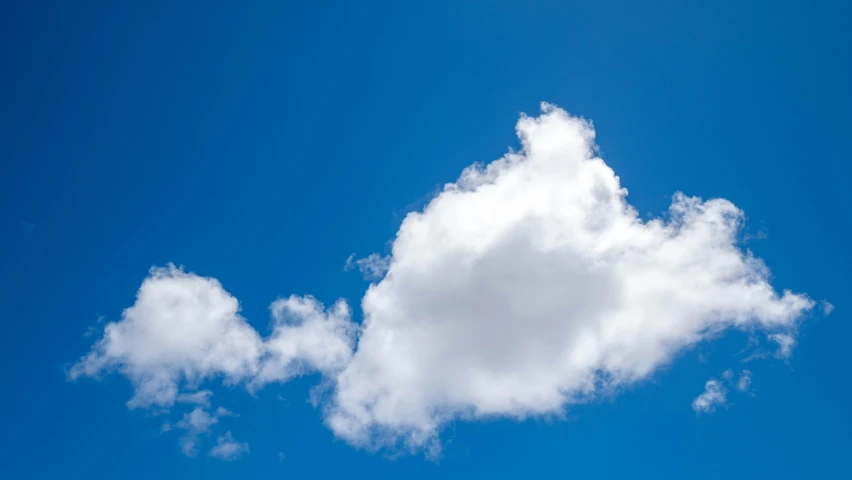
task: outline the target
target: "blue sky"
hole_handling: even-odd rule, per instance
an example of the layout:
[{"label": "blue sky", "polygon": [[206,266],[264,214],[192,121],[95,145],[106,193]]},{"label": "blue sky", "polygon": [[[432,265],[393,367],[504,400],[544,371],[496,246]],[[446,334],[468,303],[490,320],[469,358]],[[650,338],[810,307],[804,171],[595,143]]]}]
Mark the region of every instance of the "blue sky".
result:
[{"label": "blue sky", "polygon": [[[112,3],[14,2],[3,6],[0,106],[1,296],[7,311],[2,327],[0,478],[206,478],[367,475],[377,478],[568,476],[663,478],[847,478],[851,397],[844,343],[850,336],[847,184],[852,124],[850,7],[842,2],[492,2],[453,2],[253,2],[250,6],[181,2]],[[536,415],[528,389],[485,398],[470,375],[442,383],[440,395],[413,380],[387,387],[418,408],[460,408],[425,434],[435,437],[410,451],[377,447],[331,424],[346,392],[388,380],[355,375],[367,357],[390,369],[396,361],[359,344],[337,364],[297,355],[298,374],[251,388],[259,372],[222,383],[230,363],[212,370],[197,387],[213,391],[208,414],[227,408],[209,432],[198,432],[199,453],[189,458],[179,446],[190,430],[176,426],[195,407],[186,403],[127,408],[140,386],[127,371],[152,372],[123,356],[99,356],[114,363],[70,381],[68,372],[134,301],[152,266],[183,265],[191,282],[214,277],[241,307],[238,328],[266,339],[274,329],[269,308],[274,299],[310,295],[329,307],[340,298],[349,303],[355,330],[364,318],[361,300],[371,282],[345,263],[377,252],[391,265],[381,293],[406,305],[450,305],[438,311],[479,333],[482,320],[526,338],[575,321],[572,315],[526,327],[524,315],[453,310],[456,303],[492,290],[418,290],[420,280],[447,283],[432,266],[449,260],[433,236],[403,233],[450,225],[440,238],[466,246],[460,232],[479,218],[498,218],[516,203],[496,203],[459,224],[444,221],[439,212],[470,212],[468,203],[430,210],[419,230],[400,228],[408,213],[421,211],[471,163],[488,163],[523,147],[514,132],[521,113],[556,125],[531,134],[527,164],[548,156],[549,139],[582,136],[574,117],[541,114],[543,100],[593,122],[599,154],[628,191],[626,199],[642,219],[666,217],[674,193],[727,200],[746,213],[736,248],[754,252],[772,272],[761,280],[813,299],[813,308],[781,308],[775,298],[747,308],[733,302],[741,288],[692,310],[656,312],[661,302],[618,305],[624,315],[652,312],[679,325],[719,311],[745,315],[743,322],[691,343],[680,338],[636,380],[619,377],[649,356],[628,357],[628,367],[593,364],[619,387]],[[528,299],[572,273],[554,267],[555,283],[534,275],[543,271],[499,264],[505,250],[477,259],[485,271],[533,274],[501,285],[502,298]],[[475,348],[506,347],[489,336],[443,337],[431,330],[431,337],[476,347],[462,350],[507,379],[515,357],[489,357]],[[663,278],[687,282],[708,272],[730,247],[724,240],[692,251],[690,275]],[[633,274],[629,264],[604,272],[626,290],[645,285],[640,276],[663,272],[658,264]],[[427,307],[389,315],[378,306],[370,310],[375,325],[425,321]],[[696,412],[691,405],[714,378],[727,394],[713,412]],[[415,415],[395,410],[387,418],[373,413],[364,428],[388,428],[395,436]],[[208,453],[227,432],[250,450],[227,462]],[[401,350],[418,374],[451,366],[430,363]],[[795,336],[796,348],[784,356],[770,338],[779,334]],[[636,332],[611,355],[644,350]],[[564,292],[580,291],[590,278],[577,274]],[[318,384],[328,387],[316,407],[307,402]],[[529,233],[509,221],[498,226],[508,235]],[[749,388],[737,389],[743,370],[751,372]],[[641,229],[616,242],[631,247]],[[695,294],[730,286],[726,278]],[[530,183],[521,198],[530,198],[540,184]],[[550,372],[525,369],[523,379]]]}]

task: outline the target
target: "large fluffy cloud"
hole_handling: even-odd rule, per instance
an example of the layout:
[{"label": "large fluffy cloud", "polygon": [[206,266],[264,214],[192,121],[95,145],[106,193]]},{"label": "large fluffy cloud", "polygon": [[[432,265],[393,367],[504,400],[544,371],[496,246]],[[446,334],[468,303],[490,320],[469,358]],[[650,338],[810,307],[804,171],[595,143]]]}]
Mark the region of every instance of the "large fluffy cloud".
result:
[{"label": "large fluffy cloud", "polygon": [[539,118],[523,117],[516,126],[523,148],[485,166],[472,165],[420,212],[407,215],[398,232],[384,279],[369,288],[363,299],[363,330],[355,355],[337,379],[337,389],[327,422],[336,433],[355,444],[373,446],[402,441],[416,448],[432,441],[442,425],[451,419],[502,416],[517,418],[542,414],[559,414],[567,405],[645,378],[680,351],[730,327],[791,333],[798,318],[814,304],[806,296],[772,290],[764,264],[739,248],[736,237],[744,214],[723,198],[706,201],[676,193],[666,218],[643,221],[626,201],[627,193],[610,167],[596,156],[592,124],[546,104]]},{"label": "large fluffy cloud", "polygon": [[546,104],[540,117],[522,117],[516,126],[523,148],[487,165],[471,165],[422,210],[406,216],[393,243],[391,255],[350,262],[376,278],[362,299],[363,324],[353,325],[349,307],[341,300],[328,309],[311,297],[292,297],[272,303],[273,330],[263,338],[239,315],[239,303],[214,279],[196,276],[173,267],[153,270],[141,287],[135,304],[124,312],[121,320],[107,325],[104,336],[71,371],[72,378],[116,370],[128,376],[137,390],[131,406],[171,406],[175,401],[209,405],[209,393],[194,393],[204,380],[216,377],[254,389],[313,370],[323,373],[332,389],[324,407],[327,423],[337,435],[353,444],[370,448],[402,444],[415,449],[433,446],[443,425],[452,420],[499,416],[515,418],[562,413],[571,403],[584,402],[646,378],[680,352],[731,327],[763,332],[790,352],[800,317],[815,305],[807,296],[772,289],[764,263],[739,247],[737,237],[744,214],[726,199],[704,200],[677,193],[665,218],[643,221],[626,201],[627,193],[612,170],[596,154],[592,124]]}]

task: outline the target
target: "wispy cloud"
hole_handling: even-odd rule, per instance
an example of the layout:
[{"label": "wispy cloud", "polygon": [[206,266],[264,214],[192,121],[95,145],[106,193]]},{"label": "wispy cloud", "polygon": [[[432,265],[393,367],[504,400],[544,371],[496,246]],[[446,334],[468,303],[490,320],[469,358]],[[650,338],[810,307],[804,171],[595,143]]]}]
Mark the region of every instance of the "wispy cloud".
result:
[{"label": "wispy cloud", "polygon": [[359,259],[355,259],[354,253],[348,257],[343,271],[348,271],[354,268],[358,269],[365,279],[370,280],[379,280],[385,275],[390,265],[390,257],[386,257],[373,253],[366,257]]}]

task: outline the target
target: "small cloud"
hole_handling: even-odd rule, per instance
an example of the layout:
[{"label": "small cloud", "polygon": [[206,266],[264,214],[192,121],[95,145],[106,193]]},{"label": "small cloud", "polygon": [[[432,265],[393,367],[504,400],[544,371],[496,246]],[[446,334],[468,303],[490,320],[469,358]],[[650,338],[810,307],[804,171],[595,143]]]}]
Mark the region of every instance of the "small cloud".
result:
[{"label": "small cloud", "polygon": [[247,443],[237,442],[233,437],[230,431],[229,431],[223,436],[218,437],[216,445],[210,449],[209,455],[214,457],[229,461],[238,459],[244,454],[249,453],[249,448]]},{"label": "small cloud", "polygon": [[712,378],[706,382],[704,392],[694,399],[692,403],[693,410],[697,413],[712,413],[717,407],[726,405],[727,399],[727,389],[723,386],[721,382]]},{"label": "small cloud", "polygon": [[364,258],[355,260],[355,254],[350,255],[347,259],[344,267],[344,271],[349,271],[356,267],[367,280],[379,280],[387,273],[391,260],[390,256],[384,257],[375,253]]},{"label": "small cloud", "polygon": [[210,407],[210,400],[209,400],[212,395],[212,391],[208,390],[201,390],[196,392],[186,393],[182,393],[178,395],[176,401],[180,403],[194,404],[205,407]]},{"label": "small cloud", "polygon": [[344,271],[349,271],[355,268],[355,253],[353,253],[346,259],[344,267]]},{"label": "small cloud", "polygon": [[197,455],[198,451],[198,439],[197,435],[186,435],[180,438],[179,443],[181,451],[184,455],[188,457],[193,458]]},{"label": "small cloud", "polygon": [[737,382],[736,386],[739,391],[743,392],[747,392],[750,390],[752,382],[752,372],[749,370],[743,370]]},{"label": "small cloud", "polygon": [[22,230],[30,232],[35,230],[36,228],[36,223],[32,221],[23,221],[22,223],[21,221],[21,226]]},{"label": "small cloud", "polygon": [[820,306],[823,313],[823,315],[827,316],[831,314],[835,309],[835,306],[827,301],[823,299],[820,303]]},{"label": "small cloud", "polygon": [[776,356],[780,358],[788,358],[792,355],[792,350],[796,344],[796,340],[792,335],[783,333],[778,333],[769,335],[768,338],[779,345]]},{"label": "small cloud", "polygon": [[218,407],[216,411],[216,414],[217,418],[220,417],[238,417],[239,415],[223,407]]},{"label": "small cloud", "polygon": [[731,369],[727,369],[729,370],[724,371],[722,375],[723,379],[727,380],[731,380],[733,378],[734,374],[732,370]]},{"label": "small cloud", "polygon": [[195,457],[198,452],[197,444],[201,435],[209,434],[212,426],[218,423],[218,419],[208,413],[200,406],[188,413],[174,426],[187,432],[179,440],[181,450],[187,457]]},{"label": "small cloud", "polygon": [[82,335],[85,337],[89,337],[93,335],[102,331],[98,326],[103,323],[106,319],[106,315],[98,315],[95,325],[91,325],[87,326],[87,331]]},{"label": "small cloud", "polygon": [[212,416],[200,407],[196,407],[192,412],[185,414],[182,420],[176,424],[176,427],[195,432],[205,433],[210,431],[210,427],[218,422],[217,417]]},{"label": "small cloud", "polygon": [[753,234],[748,232],[744,234],[743,238],[743,242],[746,243],[757,240],[757,241],[767,239],[768,235],[765,229],[762,228]]},{"label": "small cloud", "polygon": [[282,461],[286,460],[286,455],[282,452],[278,452],[277,456],[279,461],[280,462],[284,462]]},{"label": "small cloud", "polygon": [[[198,452],[198,447],[201,437],[206,436],[212,433],[212,427],[219,423],[219,418],[227,416],[238,416],[223,407],[218,407],[213,415],[209,414],[204,408],[199,406],[190,412],[184,415],[180,421],[173,425],[166,423],[161,427],[161,434],[177,428],[186,431],[179,441],[180,447],[183,453],[189,457],[195,457]],[[209,394],[199,395],[197,399],[202,399],[206,401],[212,393]],[[196,395],[207,391],[195,392]]]}]

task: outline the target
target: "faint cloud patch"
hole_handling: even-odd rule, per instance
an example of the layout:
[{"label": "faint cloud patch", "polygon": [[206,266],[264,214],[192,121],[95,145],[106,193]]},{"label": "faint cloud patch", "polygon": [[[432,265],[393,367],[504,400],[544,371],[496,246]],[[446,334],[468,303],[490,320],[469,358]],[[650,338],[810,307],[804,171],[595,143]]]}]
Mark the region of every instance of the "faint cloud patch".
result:
[{"label": "faint cloud patch", "polygon": [[780,358],[786,359],[792,355],[792,351],[796,344],[796,340],[792,335],[784,333],[770,334],[768,338],[779,345],[775,355]]},{"label": "faint cloud patch", "polygon": [[726,405],[727,401],[727,390],[721,382],[713,377],[705,383],[704,392],[694,399],[692,403],[692,409],[697,413],[712,413],[719,407]]},{"label": "faint cloud patch", "polygon": [[180,438],[180,447],[183,453],[189,457],[197,456],[199,439],[202,435],[210,434],[212,426],[218,423],[218,418],[211,415],[201,407],[198,407],[189,413],[185,414],[183,418],[174,426],[187,432]]},{"label": "faint cloud patch", "polygon": [[768,234],[765,229],[761,228],[757,232],[753,233],[747,232],[743,235],[743,242],[746,243],[753,241],[759,241],[768,238]]},{"label": "faint cloud patch", "polygon": [[750,391],[752,383],[752,372],[749,370],[743,370],[737,382],[736,386],[738,390],[745,393]]},{"label": "faint cloud patch", "polygon": [[752,372],[749,370],[743,370],[735,382],[735,375],[733,369],[728,369],[723,372],[721,376],[721,380],[714,378],[709,379],[705,384],[704,391],[694,399],[692,403],[692,409],[699,414],[708,414],[713,412],[722,407],[728,408],[729,403],[728,398],[729,388],[733,386],[738,392],[749,394],[749,396],[754,396],[752,392]]},{"label": "faint cloud patch", "polygon": [[210,456],[230,461],[238,459],[249,452],[248,443],[236,441],[230,431],[227,431],[224,435],[217,438],[217,443],[209,452]]},{"label": "faint cloud patch", "polygon": [[347,259],[344,267],[344,271],[348,271],[357,268],[366,280],[380,280],[387,272],[390,265],[391,258],[388,256],[384,256],[374,253],[364,258],[355,260],[355,254],[350,255]]},{"label": "faint cloud patch", "polygon": [[190,393],[183,393],[179,394],[176,400],[180,403],[194,404],[200,406],[209,408],[210,404],[210,398],[212,395],[212,391],[208,390],[203,390]]},{"label": "faint cloud patch", "polygon": [[95,334],[100,334],[102,330],[98,325],[102,324],[107,317],[104,315],[98,315],[95,325],[88,325],[86,331],[83,335],[85,337],[89,337]]},{"label": "faint cloud patch", "polygon": [[[203,390],[192,394],[186,394],[182,403],[195,403],[200,405],[182,417],[180,421],[174,424],[167,422],[162,425],[160,432],[165,433],[176,429],[186,432],[180,437],[179,444],[182,452],[189,457],[197,456],[202,438],[212,433],[212,427],[219,423],[219,419],[223,417],[233,417],[237,415],[222,407],[218,407],[212,414],[204,407],[209,405],[209,396],[213,393]],[[213,447],[222,450],[221,455],[212,455],[221,458],[231,447],[220,447],[220,443]],[[233,440],[229,431],[225,436]],[[219,437],[220,440],[226,437]]]}]

